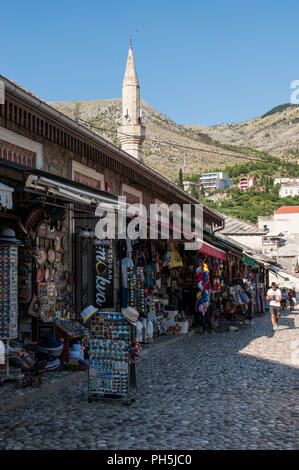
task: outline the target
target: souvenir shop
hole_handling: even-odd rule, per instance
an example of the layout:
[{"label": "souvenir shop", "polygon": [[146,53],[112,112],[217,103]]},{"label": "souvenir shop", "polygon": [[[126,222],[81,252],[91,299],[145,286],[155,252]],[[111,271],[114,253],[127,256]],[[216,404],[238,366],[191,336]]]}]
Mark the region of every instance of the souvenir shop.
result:
[{"label": "souvenir shop", "polygon": [[221,289],[214,290],[212,296],[212,300],[215,305],[215,309],[220,313],[220,317],[230,320],[248,321],[258,314],[262,314],[265,310],[264,299],[264,274],[260,266],[251,258],[245,255],[238,255],[230,253],[228,255],[229,262],[227,264],[228,268],[227,272],[224,271],[221,283]]},{"label": "souvenir shop", "polygon": [[216,330],[219,318],[232,321],[238,320],[247,322],[255,316],[265,312],[264,292],[267,275],[267,266],[257,262],[252,258],[244,254],[242,249],[218,239],[213,245],[205,242],[199,251],[197,263],[195,284],[197,288],[196,295],[196,311],[200,312],[195,322],[206,327],[206,318],[211,329]]},{"label": "souvenir shop", "polygon": [[64,197],[54,191],[63,183],[41,177],[51,185],[51,195],[42,183],[36,184],[37,176],[18,170],[9,169],[1,178],[1,202],[7,201],[0,214],[0,270],[1,292],[0,339],[4,341],[6,346],[6,363],[11,366],[10,376],[15,367],[16,373],[29,371],[31,377],[33,370],[53,371],[62,368],[86,369],[87,364],[84,360],[84,346],[88,341],[89,330],[83,325],[75,310],[75,280],[74,257],[71,234],[72,214],[82,210],[74,206],[76,201],[71,195]]}]

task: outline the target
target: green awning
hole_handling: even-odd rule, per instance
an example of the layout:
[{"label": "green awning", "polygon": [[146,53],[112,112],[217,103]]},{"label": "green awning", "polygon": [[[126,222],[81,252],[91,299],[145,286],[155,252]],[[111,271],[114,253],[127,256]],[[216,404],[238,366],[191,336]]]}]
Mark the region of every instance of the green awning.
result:
[{"label": "green awning", "polygon": [[254,259],[244,254],[243,255],[243,263],[248,265],[252,267],[256,267],[256,264]]}]

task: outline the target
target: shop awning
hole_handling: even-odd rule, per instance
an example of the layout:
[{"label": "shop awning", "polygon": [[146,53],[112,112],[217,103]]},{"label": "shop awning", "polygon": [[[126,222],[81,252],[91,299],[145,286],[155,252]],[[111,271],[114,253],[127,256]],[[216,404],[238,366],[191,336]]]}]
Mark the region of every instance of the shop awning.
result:
[{"label": "shop awning", "polygon": [[259,267],[256,264],[254,259],[245,254],[243,254],[243,263],[249,266],[254,267]]},{"label": "shop awning", "polygon": [[226,252],[220,249],[213,246],[206,242],[199,242],[199,251],[204,254],[210,256],[212,256],[217,258],[220,260],[225,261],[227,260],[227,256]]},{"label": "shop awning", "polygon": [[30,188],[34,190],[43,192],[46,195],[52,195],[71,202],[79,202],[85,204],[97,204],[100,202],[106,203],[108,207],[110,205],[113,207],[120,205],[117,200],[107,196],[100,195],[88,189],[84,190],[75,186],[71,184],[65,184],[58,181],[40,176],[34,175],[30,175],[27,179],[26,184],[26,188]]}]

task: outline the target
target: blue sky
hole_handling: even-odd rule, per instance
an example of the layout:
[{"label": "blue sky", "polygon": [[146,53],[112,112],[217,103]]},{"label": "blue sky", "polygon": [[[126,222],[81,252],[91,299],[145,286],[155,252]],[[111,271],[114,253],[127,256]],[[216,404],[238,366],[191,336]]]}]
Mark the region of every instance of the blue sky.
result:
[{"label": "blue sky", "polygon": [[214,0],[210,2],[198,0],[164,0],[138,1],[132,0],[96,1],[54,0],[50,2],[14,0],[14,2],[2,2],[0,13],[1,48],[0,61],[0,73],[29,89],[48,101],[91,100],[121,97],[121,87],[128,50],[129,34],[133,34],[133,49],[141,90],[141,97],[157,109],[181,124],[194,124],[209,125],[242,121],[262,114],[277,105],[290,101],[290,83],[299,78],[299,0]]}]

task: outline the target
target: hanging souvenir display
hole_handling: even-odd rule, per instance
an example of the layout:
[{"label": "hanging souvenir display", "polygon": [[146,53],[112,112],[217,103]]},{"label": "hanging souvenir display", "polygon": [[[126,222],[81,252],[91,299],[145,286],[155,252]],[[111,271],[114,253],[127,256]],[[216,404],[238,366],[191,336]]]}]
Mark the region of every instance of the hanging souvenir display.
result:
[{"label": "hanging souvenir display", "polygon": [[17,246],[10,245],[2,246],[0,244],[0,287],[1,291],[0,300],[0,338],[5,339],[12,339],[17,338],[18,334],[18,250]]}]

